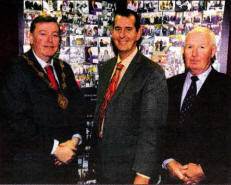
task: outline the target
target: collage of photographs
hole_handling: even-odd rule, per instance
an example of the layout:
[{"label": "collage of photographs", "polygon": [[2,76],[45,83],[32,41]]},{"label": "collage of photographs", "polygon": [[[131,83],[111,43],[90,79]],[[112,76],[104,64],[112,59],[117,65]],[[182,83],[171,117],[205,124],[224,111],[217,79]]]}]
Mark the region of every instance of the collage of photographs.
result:
[{"label": "collage of photographs", "polygon": [[[216,35],[216,39],[219,51],[220,45],[222,24],[225,2],[221,0],[216,1],[202,0],[175,0],[177,1],[169,0],[159,0],[154,1],[148,0],[128,0],[127,7],[128,8],[137,12],[141,15],[141,23],[143,26],[143,39],[140,46],[141,52],[146,56],[162,66],[164,68],[166,77],[169,78],[177,74],[183,73],[185,69],[180,47],[182,47],[184,43],[184,38],[187,32],[191,30],[196,26],[208,27],[213,30]],[[214,66],[220,72],[219,61],[215,61]]]},{"label": "collage of photographs", "polygon": [[48,14],[56,17],[61,27],[61,43],[59,53],[59,58],[71,64],[76,79],[81,88],[97,86],[98,76],[98,65],[115,56],[111,46],[110,29],[114,12],[116,7],[114,3],[108,3],[107,1],[83,0],[79,1],[73,0],[24,0],[24,18],[25,22],[24,31],[24,52],[30,48],[29,41],[29,30],[31,22],[37,15]]},{"label": "collage of photographs", "polygon": [[[90,91],[97,88],[98,80],[99,79],[98,68],[102,63],[115,56],[113,51],[110,33],[114,13],[116,9],[116,1],[112,1],[94,0],[24,0],[24,43],[23,48],[25,53],[30,49],[29,34],[30,25],[33,19],[39,15],[48,14],[56,17],[60,24],[61,38],[60,50],[57,56],[71,65],[78,85],[82,88],[90,102],[94,103],[96,96],[95,91]],[[195,0],[127,0],[127,8],[135,11],[139,13],[141,17],[142,33],[142,41],[138,49],[146,56],[163,67],[167,78],[178,74],[184,72],[184,62],[181,53],[181,48],[184,44],[184,40],[186,33],[198,25],[210,28],[215,32],[218,49],[220,49],[221,33],[225,1]],[[78,175],[80,178],[80,184],[96,184],[94,167],[91,162],[92,158],[91,149],[92,143],[93,115],[93,111],[88,111],[90,112],[86,121],[86,143],[83,154],[78,157]],[[213,65],[219,72],[219,62],[217,59]]]}]

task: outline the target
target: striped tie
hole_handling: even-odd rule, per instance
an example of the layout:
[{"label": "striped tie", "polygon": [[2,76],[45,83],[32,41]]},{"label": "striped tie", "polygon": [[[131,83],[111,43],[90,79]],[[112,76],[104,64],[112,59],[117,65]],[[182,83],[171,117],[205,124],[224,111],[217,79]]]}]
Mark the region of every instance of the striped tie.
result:
[{"label": "striped tie", "polygon": [[107,91],[104,97],[104,100],[101,107],[100,111],[99,128],[100,129],[99,133],[99,137],[102,137],[103,129],[103,123],[102,125],[105,116],[106,110],[106,109],[108,105],[111,100],[112,96],[113,96],[118,85],[120,74],[124,66],[123,64],[119,63],[117,63],[116,68],[116,69],[109,85],[107,89]]}]

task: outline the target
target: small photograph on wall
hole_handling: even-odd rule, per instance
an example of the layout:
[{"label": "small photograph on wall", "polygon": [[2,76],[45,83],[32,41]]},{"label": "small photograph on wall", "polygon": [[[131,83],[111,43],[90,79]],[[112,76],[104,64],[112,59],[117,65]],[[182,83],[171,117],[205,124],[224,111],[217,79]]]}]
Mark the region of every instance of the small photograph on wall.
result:
[{"label": "small photograph on wall", "polygon": [[188,12],[184,12],[184,15],[183,24],[192,23],[201,23],[202,21],[202,12],[194,11],[190,11]]},{"label": "small photograph on wall", "polygon": [[146,56],[147,57],[151,58],[152,54],[153,56],[154,47],[153,49],[155,41],[154,37],[146,36],[144,37],[143,37],[142,41],[139,47],[140,52]]},{"label": "small photograph on wall", "polygon": [[109,37],[98,37],[98,46],[103,47],[105,47],[110,46],[111,40],[111,38]]},{"label": "small photograph on wall", "polygon": [[59,59],[60,59],[68,63],[69,63],[70,59],[70,47],[61,47],[59,53]]},{"label": "small photograph on wall", "polygon": [[207,10],[207,0],[193,0],[191,1],[192,7],[192,11],[202,11]]},{"label": "small photograph on wall", "polygon": [[87,25],[86,23],[85,27],[85,31],[84,35],[86,36],[90,36],[94,37],[99,36],[98,31],[98,25],[88,25],[90,24]]},{"label": "small photograph on wall", "polygon": [[61,36],[65,36],[69,34],[69,30],[71,30],[69,28],[70,24],[64,23],[60,23],[60,34]]},{"label": "small photograph on wall", "polygon": [[186,38],[182,35],[170,35],[169,38],[169,46],[178,47],[183,47],[184,45],[184,38]]},{"label": "small photograph on wall", "polygon": [[86,61],[85,58],[85,46],[83,45],[78,45],[75,47],[70,47],[70,63],[76,63],[74,62],[79,63],[84,63]]},{"label": "small photograph on wall", "polygon": [[24,19],[30,21],[31,21],[36,17],[41,14],[39,13],[41,12],[30,12],[26,11],[25,13],[24,11]]},{"label": "small photograph on wall", "polygon": [[127,9],[129,9],[133,11],[137,12],[138,8],[139,8],[138,3],[138,1],[136,0],[128,0],[127,3]]},{"label": "small photograph on wall", "polygon": [[174,11],[175,7],[173,2],[175,1],[172,0],[159,0],[159,11]]},{"label": "small photograph on wall", "polygon": [[42,0],[24,0],[24,10],[34,10],[41,11],[42,9]]},{"label": "small photograph on wall", "polygon": [[192,11],[192,3],[191,5],[192,0],[176,0],[175,3],[175,11],[177,12]]},{"label": "small photograph on wall", "polygon": [[185,25],[183,24],[177,24],[176,27],[176,35],[184,35],[185,33]]},{"label": "small photograph on wall", "polygon": [[89,13],[95,15],[103,14],[102,13],[102,1],[100,0],[89,0]]},{"label": "small photograph on wall", "polygon": [[71,24],[69,28],[70,30],[70,34],[77,35],[84,35],[84,27],[79,25],[80,24]]},{"label": "small photograph on wall", "polygon": [[42,5],[43,11],[49,12],[56,11],[57,11],[57,1],[55,0],[42,0]]},{"label": "small photograph on wall", "polygon": [[208,10],[223,11],[224,11],[225,1],[223,0],[210,0],[210,2],[209,0],[207,4]]},{"label": "small photograph on wall", "polygon": [[[154,27],[151,25],[143,25],[142,28],[142,36],[148,36],[152,37],[155,36],[155,32],[159,31],[158,30],[157,28],[155,30],[155,26],[156,28],[157,26],[158,25],[154,25]],[[159,30],[160,32],[160,29]]]},{"label": "small photograph on wall", "polygon": [[113,52],[111,47],[100,47],[99,50],[99,60],[101,63],[105,62],[110,59],[114,57],[114,52]]},{"label": "small photograph on wall", "polygon": [[82,35],[72,35],[71,33],[70,38],[70,46],[73,47],[80,45],[84,45],[84,36]]},{"label": "small photograph on wall", "polygon": [[174,12],[163,12],[163,24],[175,24],[176,17],[176,13]]},{"label": "small photograph on wall", "polygon": [[84,15],[85,14],[89,14],[89,7],[88,0],[83,0],[79,1],[74,1],[75,4],[74,9],[74,13],[78,15],[80,17]]},{"label": "small photograph on wall", "polygon": [[94,37],[87,37],[89,36],[85,37],[85,39],[84,44],[89,47],[97,47],[97,44],[98,38]]},{"label": "small photograph on wall", "polygon": [[158,52],[162,54],[167,54],[168,49],[169,45],[169,37],[164,37],[158,36],[160,37],[155,37],[154,46],[154,52]]},{"label": "small photograph on wall", "polygon": [[178,24],[182,24],[183,22],[183,12],[175,12],[175,24],[177,25]]},{"label": "small photograph on wall", "polygon": [[98,47],[85,47],[85,51],[86,57],[85,55],[86,61],[87,63],[98,64]]},{"label": "small photograph on wall", "polygon": [[70,47],[70,36],[69,35],[67,36],[63,36],[61,39],[60,44],[60,48],[66,47]]},{"label": "small photograph on wall", "polygon": [[180,74],[184,72],[185,71],[185,67],[182,56],[181,51],[181,47],[174,47],[170,46],[168,51],[167,58],[167,62],[163,65],[164,71],[165,69],[165,74],[166,78],[169,78],[178,74]]},{"label": "small photograph on wall", "polygon": [[57,10],[63,12],[70,13],[74,13],[74,11],[75,1],[73,0],[68,0],[70,1],[64,0],[57,0]]},{"label": "small photograph on wall", "polygon": [[29,35],[30,33],[30,29],[29,28],[25,28],[24,31],[24,45],[30,45]]}]

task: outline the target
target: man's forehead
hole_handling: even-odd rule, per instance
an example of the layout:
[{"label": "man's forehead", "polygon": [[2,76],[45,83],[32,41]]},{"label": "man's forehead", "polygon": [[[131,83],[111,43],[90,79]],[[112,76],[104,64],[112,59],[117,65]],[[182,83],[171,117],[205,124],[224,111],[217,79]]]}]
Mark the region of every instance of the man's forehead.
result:
[{"label": "man's forehead", "polygon": [[201,41],[210,41],[209,33],[205,32],[193,32],[189,34],[186,36],[186,42],[191,41],[193,41],[195,39],[199,39]]},{"label": "man's forehead", "polygon": [[118,24],[118,20],[123,20],[127,19],[132,20],[130,21],[134,24],[132,25],[135,25],[135,22],[136,20],[134,15],[130,15],[127,17],[128,16],[123,16],[118,14],[118,15],[115,16],[115,24]]}]

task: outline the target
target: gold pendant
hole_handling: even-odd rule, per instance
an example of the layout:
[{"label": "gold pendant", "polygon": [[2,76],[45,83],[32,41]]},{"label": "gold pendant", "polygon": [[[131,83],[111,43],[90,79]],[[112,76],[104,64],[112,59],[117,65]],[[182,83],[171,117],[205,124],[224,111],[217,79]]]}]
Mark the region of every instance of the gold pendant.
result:
[{"label": "gold pendant", "polygon": [[57,99],[59,105],[64,111],[66,109],[68,104],[68,100],[65,96],[60,93],[58,93],[57,96],[58,96]]}]

